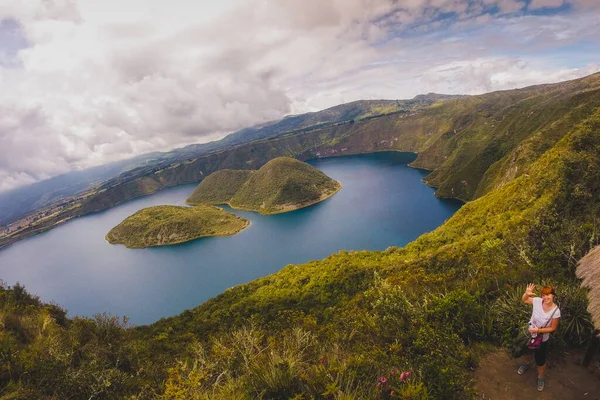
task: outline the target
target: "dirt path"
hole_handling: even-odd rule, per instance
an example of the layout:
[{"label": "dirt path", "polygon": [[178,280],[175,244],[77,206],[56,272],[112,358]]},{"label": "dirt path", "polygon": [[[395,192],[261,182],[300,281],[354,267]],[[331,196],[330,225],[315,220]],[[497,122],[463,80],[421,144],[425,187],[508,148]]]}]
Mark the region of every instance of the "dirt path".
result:
[{"label": "dirt path", "polygon": [[537,372],[534,365],[523,375],[517,375],[518,366],[522,363],[521,359],[513,360],[505,350],[499,350],[482,358],[477,369],[474,374],[480,399],[504,400],[520,399],[546,399],[562,400],[577,399],[600,400],[600,371],[584,368],[580,364],[584,354],[580,351],[565,353],[559,359],[551,356],[548,365],[545,388],[543,392],[538,392],[536,385]]}]

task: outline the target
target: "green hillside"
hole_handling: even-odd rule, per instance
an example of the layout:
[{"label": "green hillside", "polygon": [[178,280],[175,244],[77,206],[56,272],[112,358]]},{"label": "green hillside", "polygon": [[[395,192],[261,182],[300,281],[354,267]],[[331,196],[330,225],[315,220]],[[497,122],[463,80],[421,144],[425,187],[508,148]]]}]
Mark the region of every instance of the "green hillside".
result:
[{"label": "green hillside", "polygon": [[234,208],[255,211],[265,214],[285,212],[312,205],[329,197],[338,191],[342,187],[339,183],[333,180],[317,169],[303,162],[287,157],[279,157],[268,162],[257,171],[223,170],[215,172],[202,181],[192,194],[186,201],[190,204],[222,204],[226,203]]},{"label": "green hillside", "polygon": [[333,180],[317,169],[303,162],[287,157],[279,157],[270,161],[249,177],[246,182],[230,201],[230,205],[235,208],[255,210],[265,214],[289,211],[311,205],[329,197],[338,191],[341,187],[339,183]]},{"label": "green hillside", "polygon": [[[519,325],[527,318],[528,309],[519,302],[525,282],[550,282],[560,288],[563,315],[555,346],[579,345],[589,339],[592,329],[584,294],[574,277],[575,262],[598,242],[597,230],[600,225],[600,206],[596,200],[600,194],[600,109],[593,117],[577,126],[537,161],[527,166],[523,175],[504,186],[464,206],[441,227],[402,248],[391,248],[383,252],[340,252],[321,261],[288,266],[276,274],[233,288],[193,310],[139,330],[149,337],[163,337],[165,345],[174,351],[192,338],[212,336],[203,357],[215,365],[212,377],[224,372],[221,345],[231,346],[240,336],[276,350],[277,356],[263,361],[273,368],[281,361],[289,370],[289,382],[282,376],[276,377],[283,390],[261,381],[268,393],[315,393],[335,384],[338,392],[368,398],[380,398],[372,384],[395,368],[413,371],[417,378],[412,385],[398,385],[402,390],[419,392],[438,399],[472,397],[467,369],[474,363],[484,343],[509,344]],[[176,370],[185,376],[172,389],[207,391],[216,387],[209,378],[197,385],[192,383],[204,371],[180,368]],[[224,392],[229,384],[250,391],[257,372],[239,365],[228,381],[216,386]],[[258,355],[232,346],[230,351],[240,357]],[[299,331],[307,337],[298,339]],[[266,365],[260,373],[268,374]],[[277,343],[269,347],[269,339]],[[306,377],[294,381],[293,376]]]},{"label": "green hillside", "polygon": [[241,188],[254,171],[224,169],[214,172],[203,180],[185,202],[193,205],[200,204],[227,204],[231,199]]},{"label": "green hillside", "polygon": [[206,205],[194,207],[164,206],[156,206],[143,209],[130,216],[115,227],[106,235],[106,239],[112,244],[123,244],[129,248],[140,248],[176,244],[207,236],[222,236],[233,235],[246,227],[250,222],[231,213],[226,212],[222,209]]},{"label": "green hillside", "polygon": [[[197,307],[148,326],[132,328],[118,318],[101,315],[91,318],[65,318],[65,312],[26,293],[21,286],[0,288],[0,396],[11,398],[40,398],[291,399],[384,399],[393,398],[414,399],[459,399],[482,398],[474,392],[471,372],[487,349],[508,345],[531,310],[520,301],[526,282],[555,285],[560,299],[561,322],[553,343],[553,357],[572,347],[585,347],[593,331],[585,294],[574,274],[577,261],[600,240],[600,73],[578,80],[448,101],[411,116],[389,115],[317,132],[254,143],[154,174],[152,182],[170,182],[178,172],[190,176],[218,165],[241,169],[260,164],[283,153],[306,158],[390,149],[419,152],[415,165],[433,170],[426,180],[438,187],[438,194],[471,200],[435,231],[425,234],[402,248],[391,247],[384,251],[345,251],[301,265],[289,265],[274,274],[231,289]],[[96,206],[117,193],[107,190],[106,197],[96,197]]]}]

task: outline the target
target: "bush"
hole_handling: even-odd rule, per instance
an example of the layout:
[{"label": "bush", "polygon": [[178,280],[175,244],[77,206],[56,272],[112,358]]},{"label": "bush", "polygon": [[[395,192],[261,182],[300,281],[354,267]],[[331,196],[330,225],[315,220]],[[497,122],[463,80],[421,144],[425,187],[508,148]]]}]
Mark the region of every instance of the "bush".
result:
[{"label": "bush", "polygon": [[447,329],[457,334],[464,342],[468,344],[475,340],[481,340],[483,336],[482,322],[484,317],[483,308],[474,296],[463,290],[454,290],[447,294],[435,297],[428,306],[427,315],[429,321],[442,329]]}]

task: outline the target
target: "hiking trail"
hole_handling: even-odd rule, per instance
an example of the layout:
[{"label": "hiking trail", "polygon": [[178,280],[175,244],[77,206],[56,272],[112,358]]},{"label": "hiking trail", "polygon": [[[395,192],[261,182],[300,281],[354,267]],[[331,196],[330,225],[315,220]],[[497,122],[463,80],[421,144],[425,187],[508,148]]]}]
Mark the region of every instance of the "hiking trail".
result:
[{"label": "hiking trail", "polygon": [[493,400],[532,399],[543,399],[564,400],[577,399],[600,400],[600,368],[596,360],[588,369],[580,365],[584,355],[584,350],[570,350],[559,355],[549,353],[544,392],[538,392],[536,384],[537,370],[534,360],[528,371],[521,375],[517,374],[518,365],[524,363],[523,358],[512,359],[508,351],[500,349],[482,357],[477,368],[473,374],[476,384],[479,399]]}]

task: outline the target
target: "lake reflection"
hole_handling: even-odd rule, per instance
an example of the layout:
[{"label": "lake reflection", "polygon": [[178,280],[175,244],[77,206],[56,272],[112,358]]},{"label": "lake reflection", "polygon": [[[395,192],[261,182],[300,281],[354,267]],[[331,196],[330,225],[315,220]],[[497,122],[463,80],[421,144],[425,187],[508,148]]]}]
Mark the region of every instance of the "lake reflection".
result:
[{"label": "lake reflection", "polygon": [[111,245],[103,239],[106,233],[125,218],[141,208],[163,204],[182,205],[197,185],[186,185],[163,190],[153,195],[133,200],[102,212],[76,219],[50,231],[16,243],[0,252],[0,279],[11,285],[18,281],[44,301],[57,303],[67,309],[70,315],[91,315],[106,311],[114,315],[128,315],[134,324],[151,323],[162,317],[171,316],[198,305],[228,288],[275,272],[288,264],[297,264],[323,258],[340,250],[382,250],[390,246],[402,246],[440,225],[460,207],[460,202],[435,198],[433,189],[420,182],[427,172],[410,168],[406,164],[415,158],[409,153],[384,152],[372,154],[315,160],[309,163],[344,185],[339,192],[327,200],[316,205],[289,213],[265,216],[256,213],[227,209],[251,221],[251,226],[235,236],[204,238],[173,246],[132,250],[120,245]]}]

